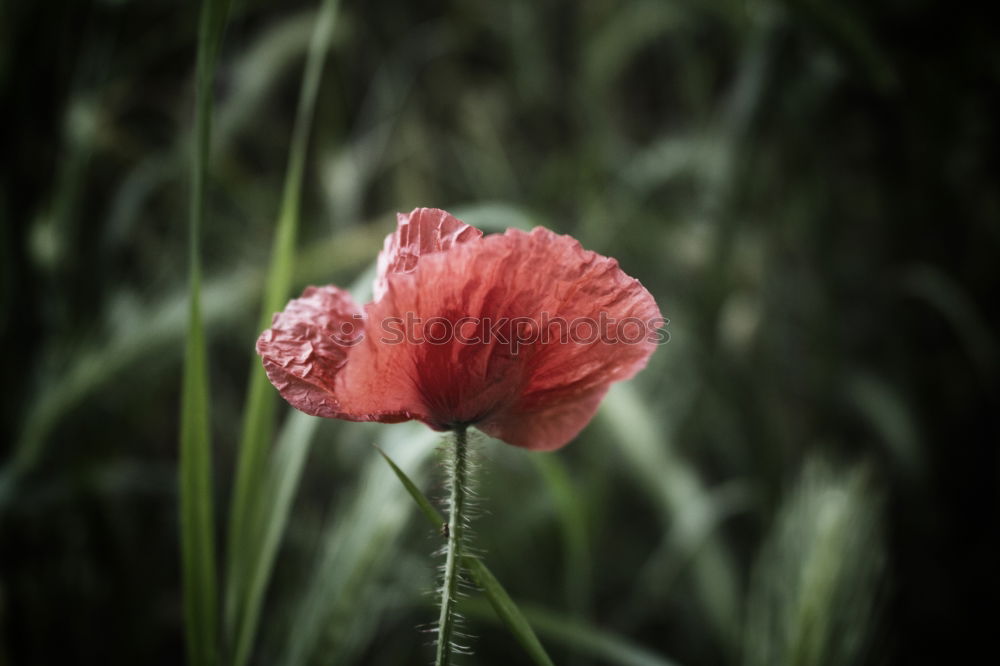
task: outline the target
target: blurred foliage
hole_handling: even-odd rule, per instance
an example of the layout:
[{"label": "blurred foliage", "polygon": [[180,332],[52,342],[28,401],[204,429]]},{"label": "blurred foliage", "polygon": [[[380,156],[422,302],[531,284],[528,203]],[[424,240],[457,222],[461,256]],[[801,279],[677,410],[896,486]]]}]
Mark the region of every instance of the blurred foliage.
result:
[{"label": "blurred foliage", "polygon": [[[670,320],[671,340],[637,379],[616,389],[578,441],[554,455],[532,454],[493,442],[486,444],[477,545],[558,664],[722,664],[963,663],[986,651],[996,594],[998,351],[995,300],[1000,288],[1000,175],[997,168],[1000,56],[989,20],[936,3],[805,0],[390,2],[341,2],[319,86],[305,169],[293,283],[361,283],[397,211],[431,204],[488,229],[544,224],[618,260],[654,293]],[[186,311],[187,235],[198,7],[159,0],[10,1],[0,4],[0,108],[4,108],[0,313],[4,349],[0,491],[0,663],[176,664],[183,660],[177,481],[178,418]],[[259,484],[275,574],[253,584],[262,604],[251,664],[425,664],[436,540],[370,444],[377,440],[431,496],[440,496],[428,430],[316,421],[281,409],[273,482]],[[233,488],[249,365],[288,163],[304,62],[321,3],[234,3],[216,74],[213,157],[202,243],[219,545]],[[477,664],[528,664],[518,645],[473,594],[465,613]]]},{"label": "blurred foliage", "polygon": [[881,501],[863,468],[842,479],[828,470],[816,460],[804,470],[803,477],[777,515],[774,527],[758,556],[750,587],[744,633],[745,663],[761,665],[778,664],[862,664],[878,623],[878,612],[884,580],[885,559]]}]

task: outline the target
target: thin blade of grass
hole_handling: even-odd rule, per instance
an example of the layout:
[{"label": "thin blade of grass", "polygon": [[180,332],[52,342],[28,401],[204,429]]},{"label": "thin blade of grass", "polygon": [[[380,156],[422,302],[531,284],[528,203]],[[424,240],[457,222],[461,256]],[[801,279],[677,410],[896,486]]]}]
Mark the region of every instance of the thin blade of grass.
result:
[{"label": "thin blade of grass", "polygon": [[[279,654],[267,659],[267,663],[300,666],[314,662],[321,650],[324,663],[359,663],[359,650],[370,644],[378,625],[379,603],[372,591],[378,580],[386,575],[389,568],[398,565],[401,559],[398,542],[409,521],[412,505],[390,471],[380,459],[370,459],[350,476],[358,480],[355,488],[343,491],[341,495],[350,499],[337,510],[324,532],[321,548],[312,571],[306,580],[300,597],[294,600],[287,624],[288,629],[277,636]],[[435,433],[417,424],[400,424],[384,430],[383,441],[387,450],[411,468],[421,468],[434,451]]]},{"label": "thin blade of grass", "polygon": [[247,663],[254,644],[265,592],[272,573],[279,546],[284,533],[295,492],[299,484],[302,471],[319,419],[300,412],[293,412],[282,429],[260,502],[263,532],[257,548],[250,554],[252,559],[248,583],[247,597],[242,607],[236,639],[233,662],[241,665]]},{"label": "thin blade of grass", "polygon": [[407,491],[414,500],[423,514],[434,527],[439,527],[445,522],[441,513],[433,506],[429,500],[409,478],[382,449],[375,445],[373,445],[392,470]]},{"label": "thin blade of grass", "polygon": [[217,660],[216,615],[217,610],[210,419],[206,344],[201,313],[200,235],[205,215],[205,191],[210,147],[213,73],[229,6],[228,0],[205,0],[200,15],[196,76],[195,148],[193,156],[189,238],[190,268],[189,314],[182,391],[179,478],[182,570],[184,584],[185,632],[189,661],[193,666],[208,666]]},{"label": "thin blade of grass", "polygon": [[192,282],[192,299],[182,393],[179,482],[180,486],[180,519],[186,636],[190,663],[194,665],[215,663],[216,629],[216,583],[215,556],[209,416],[208,382],[205,358],[205,344],[197,301],[197,282]]},{"label": "thin blade of grass", "polygon": [[[462,557],[464,567],[471,573],[477,584],[483,591],[497,616],[518,641],[535,663],[541,666],[553,666],[553,662],[547,654],[527,620],[509,595],[492,573],[477,557],[466,555]],[[430,523],[436,528],[444,523],[442,516],[419,489],[383,450],[376,448]]]},{"label": "thin blade of grass", "polygon": [[515,637],[535,663],[541,666],[552,666],[554,665],[525,616],[489,569],[478,558],[467,556],[463,558],[464,565],[472,574],[477,584],[483,591],[497,616]]},{"label": "thin blade of grass", "polygon": [[575,488],[565,465],[559,458],[553,455],[541,454],[530,456],[545,484],[552,498],[562,537],[564,553],[564,584],[571,609],[578,615],[587,615],[591,593],[592,568],[588,543],[586,506],[581,494]]},{"label": "thin blade of grass", "polygon": [[[675,544],[687,544],[698,547],[698,557],[690,561],[693,585],[702,609],[726,649],[733,649],[738,636],[739,614],[739,596],[733,556],[724,540],[712,531],[716,513],[712,496],[695,469],[673,446],[670,425],[660,423],[643,396],[630,384],[624,383],[612,387],[598,414],[599,420],[608,427],[608,433],[617,441],[624,460],[661,512],[665,527],[670,529]],[[633,604],[645,612],[656,605],[666,590],[640,590],[640,603],[634,600]]]},{"label": "thin blade of grass", "polygon": [[[654,653],[632,642],[627,638],[581,621],[525,605],[522,610],[533,626],[548,639],[563,644],[566,648],[583,656],[594,658],[603,664],[614,664],[620,666],[679,666],[675,661]],[[464,605],[463,609],[469,616],[488,619],[492,612],[484,604],[471,600]]]},{"label": "thin blade of grass", "polygon": [[[258,613],[256,609],[243,609],[252,592],[258,562],[263,556],[259,542],[267,538],[268,526],[262,523],[259,505],[254,496],[255,489],[261,487],[267,460],[267,447],[274,429],[276,398],[261,366],[254,357],[250,374],[230,517],[227,556],[227,579],[225,612],[226,634],[230,641],[242,644],[252,643]],[[289,159],[268,278],[265,283],[259,329],[267,328],[274,312],[282,307],[291,287],[294,271],[295,247],[299,223],[301,194],[305,160],[324,60],[330,44],[338,4],[338,0],[325,0],[317,20],[307,56],[289,154]],[[243,664],[238,647],[235,664]],[[264,571],[264,584],[270,572]],[[242,626],[248,620],[253,626]]]}]

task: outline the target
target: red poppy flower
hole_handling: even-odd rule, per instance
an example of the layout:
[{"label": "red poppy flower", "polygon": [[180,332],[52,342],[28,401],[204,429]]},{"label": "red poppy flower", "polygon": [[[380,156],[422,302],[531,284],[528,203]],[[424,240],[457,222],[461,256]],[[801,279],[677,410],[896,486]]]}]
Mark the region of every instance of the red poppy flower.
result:
[{"label": "red poppy flower", "polygon": [[272,327],[261,334],[256,345],[270,380],[289,403],[310,415],[359,421],[399,422],[416,418],[438,431],[473,426],[512,445],[547,451],[566,444],[588,423],[611,383],[629,378],[644,366],[659,340],[663,320],[652,296],[638,281],[622,272],[616,261],[583,249],[577,241],[542,228],[488,236],[441,210],[420,208],[407,215],[398,214],[398,230],[387,238],[379,259],[373,302],[360,308],[347,292],[334,286],[310,287],[273,318]]}]

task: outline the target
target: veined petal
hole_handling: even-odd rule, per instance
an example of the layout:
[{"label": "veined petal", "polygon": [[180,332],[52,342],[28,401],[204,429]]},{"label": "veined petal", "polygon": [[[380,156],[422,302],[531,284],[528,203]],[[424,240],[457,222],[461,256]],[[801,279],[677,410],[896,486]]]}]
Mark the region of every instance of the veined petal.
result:
[{"label": "veined petal", "polygon": [[351,408],[350,402],[335,392],[335,378],[345,365],[350,348],[363,337],[363,318],[361,309],[347,292],[334,286],[314,287],[307,287],[300,298],[291,300],[283,311],[274,315],[271,327],[259,336],[256,347],[271,382],[291,405],[304,412],[316,416],[357,420],[369,420]]},{"label": "veined petal", "polygon": [[374,301],[380,300],[386,289],[388,276],[395,273],[408,273],[415,269],[421,256],[448,250],[457,244],[479,239],[483,235],[481,231],[464,223],[443,210],[428,208],[416,208],[410,214],[397,213],[398,226],[395,232],[386,237],[383,249],[378,256],[377,265],[377,275],[373,289]]},{"label": "veined petal", "polygon": [[573,439],[592,419],[600,403],[608,391],[609,385],[603,385],[570,399],[553,401],[546,405],[514,405],[477,426],[482,431],[505,442],[533,450],[552,450],[560,447]]},{"label": "veined petal", "polygon": [[351,360],[336,378],[337,395],[350,393],[360,411],[379,409],[409,413],[439,430],[472,423],[512,444],[533,449],[555,449],[571,440],[588,422],[611,382],[629,378],[645,365],[657,342],[656,329],[663,320],[650,293],[619,269],[616,261],[583,249],[576,240],[539,228],[529,233],[516,230],[453,246],[449,251],[425,254],[410,272],[387,273],[383,297],[366,307],[366,336],[351,352]]}]

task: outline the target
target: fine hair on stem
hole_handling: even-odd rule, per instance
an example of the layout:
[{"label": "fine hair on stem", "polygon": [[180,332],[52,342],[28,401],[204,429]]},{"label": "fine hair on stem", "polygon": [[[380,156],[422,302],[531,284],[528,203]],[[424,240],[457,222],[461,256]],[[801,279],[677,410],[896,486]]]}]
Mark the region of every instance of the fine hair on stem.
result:
[{"label": "fine hair on stem", "polygon": [[435,666],[444,666],[452,663],[452,655],[456,653],[469,654],[469,649],[456,642],[460,635],[458,628],[460,621],[456,611],[457,600],[465,583],[461,563],[463,557],[469,555],[470,524],[475,496],[474,481],[476,468],[475,457],[475,445],[471,444],[468,429],[463,426],[454,430],[441,446],[443,466],[445,473],[447,520],[440,528],[445,540],[443,551],[445,558],[439,592],[439,611]]}]

